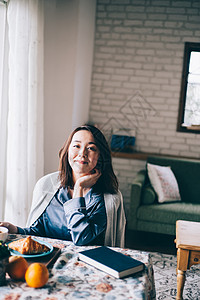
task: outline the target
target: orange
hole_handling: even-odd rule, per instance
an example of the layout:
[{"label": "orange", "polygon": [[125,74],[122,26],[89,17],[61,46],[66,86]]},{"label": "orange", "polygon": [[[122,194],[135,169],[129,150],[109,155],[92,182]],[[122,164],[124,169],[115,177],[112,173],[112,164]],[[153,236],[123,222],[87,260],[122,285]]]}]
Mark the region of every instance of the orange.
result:
[{"label": "orange", "polygon": [[10,256],[9,258],[9,262],[6,268],[6,270],[9,275],[12,279],[19,280],[24,280],[26,269],[27,271],[28,265],[27,261],[23,257],[19,256]]},{"label": "orange", "polygon": [[28,268],[25,274],[25,279],[27,283],[30,287],[37,288],[43,287],[47,282],[49,277],[49,273],[47,268],[44,264],[40,263],[32,263]]}]

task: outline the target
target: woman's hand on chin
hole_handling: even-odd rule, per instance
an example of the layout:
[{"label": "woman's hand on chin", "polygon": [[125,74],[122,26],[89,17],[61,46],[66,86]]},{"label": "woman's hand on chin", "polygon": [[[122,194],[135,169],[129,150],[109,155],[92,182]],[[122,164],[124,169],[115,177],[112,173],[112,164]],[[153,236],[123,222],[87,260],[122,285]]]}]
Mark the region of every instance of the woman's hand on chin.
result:
[{"label": "woman's hand on chin", "polygon": [[81,197],[85,196],[88,191],[97,181],[101,175],[101,172],[97,169],[95,169],[94,172],[92,172],[89,174],[84,175],[76,180],[76,182],[74,186],[73,198],[80,197]]}]

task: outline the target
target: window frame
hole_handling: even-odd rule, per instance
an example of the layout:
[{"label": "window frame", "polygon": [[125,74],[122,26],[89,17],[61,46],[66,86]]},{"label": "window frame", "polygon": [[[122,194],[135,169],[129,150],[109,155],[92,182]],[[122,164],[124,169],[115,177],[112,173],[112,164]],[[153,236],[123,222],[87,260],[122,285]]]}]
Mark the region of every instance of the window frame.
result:
[{"label": "window frame", "polygon": [[183,126],[184,120],[185,107],[186,103],[187,84],[187,80],[189,72],[189,67],[191,52],[193,51],[200,52],[200,43],[186,42],[185,43],[184,53],[183,64],[182,76],[181,85],[180,98],[179,107],[178,118],[177,127],[177,131],[179,132],[196,133],[200,133],[200,126],[195,128],[196,127],[188,126]]}]

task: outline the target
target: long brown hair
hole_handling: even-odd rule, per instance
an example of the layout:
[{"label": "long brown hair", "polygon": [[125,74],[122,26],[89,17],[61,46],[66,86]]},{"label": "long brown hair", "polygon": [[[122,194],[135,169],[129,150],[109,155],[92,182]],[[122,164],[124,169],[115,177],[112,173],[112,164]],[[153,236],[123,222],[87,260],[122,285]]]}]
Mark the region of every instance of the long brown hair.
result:
[{"label": "long brown hair", "polygon": [[95,185],[100,189],[100,191],[104,193],[109,193],[113,194],[118,192],[118,181],[115,175],[113,170],[112,163],[111,152],[108,144],[102,132],[96,127],[92,125],[87,124],[82,126],[78,127],[72,132],[62,148],[60,149],[59,154],[60,162],[59,160],[59,165],[60,177],[61,187],[68,187],[66,186],[73,187],[74,185],[72,174],[72,170],[68,160],[68,151],[73,137],[75,133],[81,130],[86,130],[90,132],[93,136],[96,145],[100,153],[99,158],[97,164],[97,168],[99,168],[102,174]]}]

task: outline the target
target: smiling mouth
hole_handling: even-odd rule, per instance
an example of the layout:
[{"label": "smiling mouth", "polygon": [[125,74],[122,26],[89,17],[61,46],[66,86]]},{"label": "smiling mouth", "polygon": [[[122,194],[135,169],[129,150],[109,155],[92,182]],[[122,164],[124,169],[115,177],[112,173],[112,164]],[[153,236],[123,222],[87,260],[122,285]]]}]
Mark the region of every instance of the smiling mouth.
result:
[{"label": "smiling mouth", "polygon": [[80,164],[88,164],[88,162],[84,161],[77,161],[79,160],[75,161]]}]

